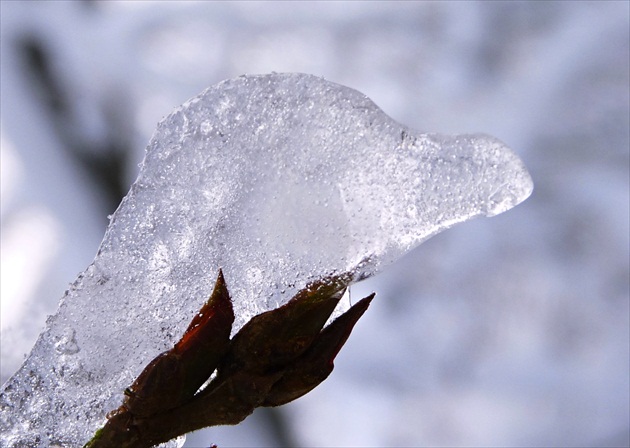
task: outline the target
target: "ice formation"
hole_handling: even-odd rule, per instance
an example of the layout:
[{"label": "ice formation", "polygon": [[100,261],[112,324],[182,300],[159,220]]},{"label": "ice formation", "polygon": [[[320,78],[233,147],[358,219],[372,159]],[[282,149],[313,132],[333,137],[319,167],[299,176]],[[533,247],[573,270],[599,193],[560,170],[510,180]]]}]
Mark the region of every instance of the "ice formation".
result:
[{"label": "ice formation", "polygon": [[297,73],[238,77],[213,86],[179,108],[161,122],[148,147],[140,175],[113,216],[95,260],[70,287],[21,369],[5,384],[0,400],[1,446],[82,446],[103,422],[106,412],[120,405],[123,390],[154,356],[171,346],[209,294],[219,268],[223,269],[237,316],[235,330],[255,314],[276,307],[311,280],[336,272],[353,271],[358,279],[374,273],[432,235],[452,225],[477,216],[492,216],[516,206],[532,192],[532,181],[520,159],[500,141],[487,135],[443,136],[416,132],[392,120],[363,94],[314,76]]}]

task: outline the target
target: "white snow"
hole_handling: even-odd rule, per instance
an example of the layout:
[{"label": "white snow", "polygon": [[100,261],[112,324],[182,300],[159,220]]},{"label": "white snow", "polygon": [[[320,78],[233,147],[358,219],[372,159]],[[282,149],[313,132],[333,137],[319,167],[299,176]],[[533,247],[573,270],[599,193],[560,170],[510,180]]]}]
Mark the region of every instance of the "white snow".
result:
[{"label": "white snow", "polygon": [[494,216],[522,202],[532,191],[532,181],[519,158],[499,140],[481,134],[450,137],[417,133],[395,122],[361,93],[312,75],[276,74],[240,77],[217,84],[184,104],[161,122],[148,147],[138,179],[113,216],[95,260],[75,281],[20,371],[6,384],[2,397],[3,445],[19,447],[47,434],[45,442],[75,445],[85,442],[120,398],[120,393],[144,365],[178,337],[209,292],[219,268],[223,270],[232,295],[237,318],[234,331],[253,316],[285,302],[310,281],[338,272],[353,272],[357,279],[369,276],[427,238],[452,225],[480,215]]}]

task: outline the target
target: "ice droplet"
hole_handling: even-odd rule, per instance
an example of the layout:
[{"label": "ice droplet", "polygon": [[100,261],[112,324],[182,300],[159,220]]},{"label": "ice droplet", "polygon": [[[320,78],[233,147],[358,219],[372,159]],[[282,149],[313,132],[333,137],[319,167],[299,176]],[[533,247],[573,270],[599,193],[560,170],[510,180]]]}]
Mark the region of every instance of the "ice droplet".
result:
[{"label": "ice droplet", "polygon": [[122,392],[149,361],[177,340],[212,289],[219,267],[223,269],[237,316],[234,331],[254,315],[283,303],[310,281],[335,272],[354,271],[358,280],[374,273],[432,235],[452,225],[480,215],[494,215],[515,206],[531,193],[532,182],[520,159],[498,139],[483,135],[443,136],[416,132],[392,120],[363,94],[317,77],[297,73],[238,77],[213,86],[179,108],[161,122],[149,144],[139,177],[112,218],[96,258],[71,286],[22,368],[6,383],[0,397],[0,445],[8,447],[22,446],[20,441],[40,439],[43,445],[82,446],[102,423],[107,412],[121,405]]}]

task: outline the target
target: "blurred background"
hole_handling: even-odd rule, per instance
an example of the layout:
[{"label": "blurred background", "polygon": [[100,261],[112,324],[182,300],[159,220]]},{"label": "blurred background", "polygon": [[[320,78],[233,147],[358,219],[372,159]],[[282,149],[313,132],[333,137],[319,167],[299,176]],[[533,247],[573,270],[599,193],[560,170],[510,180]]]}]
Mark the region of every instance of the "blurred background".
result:
[{"label": "blurred background", "polygon": [[336,361],[335,373],[316,390],[288,406],[256,412],[240,426],[215,428],[189,435],[186,446],[430,446],[626,446],[630,443],[629,240],[630,140],[629,2],[193,2],[31,1],[1,3],[1,381],[5,382],[21,364],[68,285],[93,260],[111,214],[136,177],[144,149],[158,121],[181,103],[219,81],[246,73],[303,72],[319,75],[363,92],[393,118],[420,131],[449,133],[486,132],[506,141],[523,158],[535,181],[533,197],[507,214],[467,223],[434,237],[381,274],[352,288],[353,299],[377,290],[378,296]]}]

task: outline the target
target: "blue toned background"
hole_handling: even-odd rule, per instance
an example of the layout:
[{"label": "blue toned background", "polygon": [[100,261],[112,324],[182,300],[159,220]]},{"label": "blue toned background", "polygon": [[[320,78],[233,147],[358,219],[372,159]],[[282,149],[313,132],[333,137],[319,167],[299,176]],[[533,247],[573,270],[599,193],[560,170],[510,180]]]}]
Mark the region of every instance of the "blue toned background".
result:
[{"label": "blue toned background", "polygon": [[156,123],[178,105],[218,81],[246,73],[301,71],[318,75],[364,92],[390,116],[420,131],[449,133],[484,132],[500,137],[521,155],[535,180],[532,198],[505,215],[466,223],[433,238],[376,277],[352,288],[353,299],[375,290],[379,295],[339,356],[333,376],[307,396],[279,409],[257,411],[240,426],[215,428],[188,436],[187,446],[428,446],[629,446],[629,249],[630,127],[629,2],[276,2],[1,2],[1,250],[1,382],[19,367],[69,283],[92,261],[112,212],[135,178],[143,152]]}]

